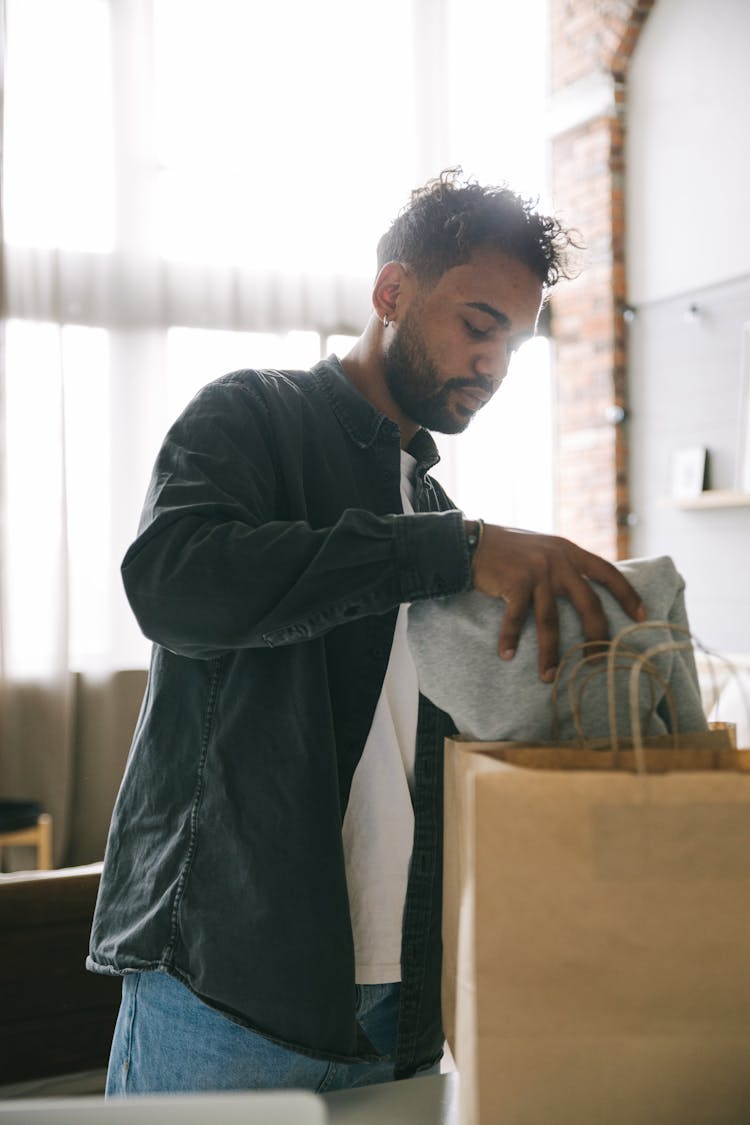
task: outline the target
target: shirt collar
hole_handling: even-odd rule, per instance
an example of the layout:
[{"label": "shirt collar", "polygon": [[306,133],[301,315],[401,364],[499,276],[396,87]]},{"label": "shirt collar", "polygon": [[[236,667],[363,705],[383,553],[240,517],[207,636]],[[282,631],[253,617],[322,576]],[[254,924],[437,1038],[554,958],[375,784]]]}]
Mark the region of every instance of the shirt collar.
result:
[{"label": "shirt collar", "polygon": [[[358,391],[348,378],[339,360],[334,354],[313,367],[311,374],[328,399],[338,419],[351,438],[361,447],[368,447],[374,443],[381,429],[391,431],[396,438],[400,437],[397,425],[378,410]],[[434,440],[426,429],[420,427],[409,445],[408,450],[423,471],[435,465],[440,459]]]}]

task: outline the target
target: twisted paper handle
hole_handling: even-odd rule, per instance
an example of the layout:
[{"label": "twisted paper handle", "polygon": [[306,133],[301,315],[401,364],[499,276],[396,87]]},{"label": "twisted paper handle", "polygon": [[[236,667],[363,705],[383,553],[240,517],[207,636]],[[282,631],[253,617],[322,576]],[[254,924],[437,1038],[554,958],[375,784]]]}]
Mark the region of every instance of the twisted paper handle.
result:
[{"label": "twisted paper handle", "polygon": [[[559,696],[565,670],[569,667],[567,688],[570,709],[580,745],[583,749],[587,742],[584,730],[582,715],[585,691],[593,679],[610,671],[610,663],[614,649],[614,658],[611,672],[612,680],[607,685],[610,734],[615,752],[619,746],[615,703],[614,672],[620,670],[626,671],[633,668],[634,662],[638,662],[638,677],[642,673],[646,675],[651,691],[651,705],[646,720],[646,731],[650,729],[656,707],[654,681],[662,689],[669,710],[671,724],[676,740],[677,726],[676,712],[672,692],[660,671],[650,660],[643,659],[642,651],[623,647],[616,639],[609,642],[580,642],[572,646],[564,655],[559,664],[552,691],[552,736],[555,741],[559,734]],[[593,650],[577,660],[578,654]],[[636,724],[640,732],[640,716]],[[584,671],[588,672],[581,682]]]}]

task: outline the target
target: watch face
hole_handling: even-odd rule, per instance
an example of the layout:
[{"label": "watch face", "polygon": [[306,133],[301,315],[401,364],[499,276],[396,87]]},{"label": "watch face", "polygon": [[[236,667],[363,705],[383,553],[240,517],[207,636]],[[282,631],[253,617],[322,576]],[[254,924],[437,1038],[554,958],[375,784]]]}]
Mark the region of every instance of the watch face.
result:
[{"label": "watch face", "polygon": [[472,557],[478,546],[481,538],[482,528],[482,521],[478,520],[474,524],[466,533],[466,542],[469,553]]}]

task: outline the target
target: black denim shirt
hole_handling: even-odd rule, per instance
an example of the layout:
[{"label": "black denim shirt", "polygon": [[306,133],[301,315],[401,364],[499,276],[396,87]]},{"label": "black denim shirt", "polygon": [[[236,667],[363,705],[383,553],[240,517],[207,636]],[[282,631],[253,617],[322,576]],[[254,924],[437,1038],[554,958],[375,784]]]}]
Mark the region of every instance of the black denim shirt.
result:
[{"label": "black denim shirt", "polygon": [[[94,971],[115,973],[158,968],[178,977],[206,1002],[277,1042],[318,1057],[357,1062],[377,1055],[356,1023],[354,961],[341,833],[352,777],[364,747],[385,675],[399,604],[467,589],[470,570],[461,517],[426,471],[438,458],[431,436],[419,430],[409,449],[418,462],[414,515],[401,512],[399,429],[355,390],[334,356],[307,372],[240,371],[204,387],[171,429],[157,458],[137,538],[123,560],[124,585],[140,626],[154,644],[148,684],[110,830],[87,964]],[[439,1057],[442,1047],[440,1004],[443,740],[450,721],[421,696],[415,769],[415,830],[403,929],[401,1011],[396,1073],[402,1078]]]}]

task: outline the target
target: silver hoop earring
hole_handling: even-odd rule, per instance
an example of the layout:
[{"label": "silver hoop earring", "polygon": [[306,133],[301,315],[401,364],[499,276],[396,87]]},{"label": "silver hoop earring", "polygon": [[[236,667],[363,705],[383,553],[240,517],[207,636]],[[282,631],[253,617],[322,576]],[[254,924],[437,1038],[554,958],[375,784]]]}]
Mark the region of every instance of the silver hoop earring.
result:
[{"label": "silver hoop earring", "polygon": [[383,326],[387,328],[388,327],[390,322],[389,321],[387,315],[383,315]]}]

